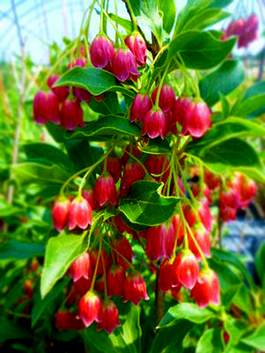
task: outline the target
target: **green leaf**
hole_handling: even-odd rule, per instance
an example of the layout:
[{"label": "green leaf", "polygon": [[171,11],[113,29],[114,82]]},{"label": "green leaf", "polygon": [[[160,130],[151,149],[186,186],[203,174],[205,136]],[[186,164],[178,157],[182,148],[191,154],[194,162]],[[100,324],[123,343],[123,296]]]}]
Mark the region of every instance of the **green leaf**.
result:
[{"label": "green leaf", "polygon": [[227,120],[222,121],[213,125],[212,129],[207,132],[206,135],[199,139],[193,141],[187,146],[187,151],[193,154],[200,153],[205,147],[208,148],[228,139],[235,137],[251,137],[249,136],[257,137],[261,137],[265,135],[265,128],[260,124],[244,119],[235,117],[225,119]]},{"label": "green leaf", "polygon": [[103,215],[103,213],[93,213],[93,222],[89,232],[85,231],[84,230],[83,235],[79,235],[69,234],[65,235],[63,231],[59,236],[50,238],[46,247],[46,251],[45,256],[43,269],[41,277],[41,283],[40,288],[42,299],[46,296],[58,280],[63,277],[66,272],[75,259],[86,251],[89,245],[90,236],[94,230],[99,220]]},{"label": "green leaf", "polygon": [[1,198],[3,199],[0,199],[0,217],[9,217],[16,214],[22,213],[22,210],[19,208],[9,204],[5,198]]},{"label": "green leaf", "polygon": [[241,339],[243,340],[241,341],[249,346],[253,347],[258,350],[264,351],[265,349],[265,322],[258,327],[256,329],[253,333],[245,338]]},{"label": "green leaf", "polygon": [[[174,33],[174,36],[180,33],[188,28],[191,28],[190,22],[194,24],[194,29],[198,28],[202,29],[223,19],[221,15],[221,18],[217,10],[223,8],[230,4],[233,0],[188,0],[186,4],[178,16],[177,22]],[[215,10],[212,13],[211,10]]]},{"label": "green leaf", "polygon": [[215,313],[209,309],[207,308],[203,309],[199,308],[196,304],[190,303],[180,303],[170,308],[160,323],[159,326],[160,327],[167,325],[174,320],[179,319],[185,319],[190,321],[196,324],[201,324],[215,317]]},{"label": "green leaf", "polygon": [[[122,114],[122,110],[119,102],[118,97],[116,92],[106,92],[105,94],[104,92],[104,97],[102,100],[98,101],[96,99],[92,98],[89,104],[89,108],[98,113],[101,115],[117,115]],[[132,97],[128,98],[131,99],[131,98]]]},{"label": "green leaf", "polygon": [[112,91],[116,92],[118,91],[126,95],[134,97],[134,94],[128,89],[121,86],[116,85],[117,81],[114,75],[104,70],[95,68],[86,68],[76,67],[71,70],[66,72],[56,83],[55,87],[62,86],[68,86],[82,88],[88,90],[92,94],[96,96],[101,94],[107,91]]},{"label": "green leaf", "polygon": [[[237,320],[233,318],[229,318],[229,320],[226,320],[224,324],[224,330],[228,332],[230,338],[226,347],[225,353],[229,353],[231,352],[236,353],[240,353],[241,351],[240,349],[237,350],[238,345],[241,341],[241,337],[244,335],[248,328],[244,322]],[[249,351],[244,349],[242,349],[242,352]]]},{"label": "green leaf", "polygon": [[130,222],[148,226],[158,225],[162,223],[167,221],[174,214],[176,206],[180,199],[175,197],[168,197],[162,196],[160,192],[162,186],[160,183],[145,181],[140,181],[133,184],[131,192],[123,198],[122,198],[120,203],[119,210],[128,218]]},{"label": "green leaf", "polygon": [[[248,88],[244,95],[243,100],[243,102],[247,100],[256,96],[263,95],[265,94],[265,82],[263,81],[262,81],[255,84]],[[256,117],[261,115],[265,113],[265,108],[263,105],[262,107],[258,109],[253,111],[253,112],[247,115],[250,117]]]},{"label": "green leaf", "polygon": [[255,255],[255,267],[260,280],[263,285],[265,285],[263,282],[265,279],[264,275],[265,273],[265,241],[263,241],[259,247]]},{"label": "green leaf", "polygon": [[163,353],[182,352],[183,346],[183,340],[186,335],[191,329],[195,324],[187,320],[183,319],[174,321],[170,324],[163,327],[156,336],[153,342],[151,349],[149,353]]},{"label": "green leaf", "polygon": [[127,33],[132,33],[133,31],[133,26],[132,22],[121,17],[111,13],[110,12],[109,17],[119,25],[125,29]]},{"label": "green leaf", "polygon": [[69,282],[67,278],[59,283],[57,283],[50,293],[43,299],[41,297],[37,300],[32,309],[31,317],[32,317],[31,327],[34,328],[36,324],[40,318],[50,306],[53,301],[60,295],[68,282]]},{"label": "green leaf", "polygon": [[242,117],[246,117],[259,110],[261,114],[265,112],[264,111],[259,109],[264,108],[265,94],[265,93],[261,94],[260,94],[253,96],[250,98],[241,102],[235,109],[233,109],[231,113],[236,116]]},{"label": "green leaf", "polygon": [[194,150],[189,152],[197,156],[198,156],[209,169],[216,173],[225,173],[229,171],[233,170],[244,173],[251,178],[261,182],[265,182],[265,178],[263,168],[259,158],[258,154],[254,148],[248,143],[244,141],[237,138],[231,138],[218,143],[204,148],[200,150]]},{"label": "green leaf", "polygon": [[28,259],[37,256],[44,256],[45,248],[46,247],[42,244],[38,243],[27,243],[21,242],[14,240],[9,240],[0,244],[0,258],[1,260],[8,259]]},{"label": "green leaf", "polygon": [[92,146],[90,146],[88,141],[85,139],[78,139],[74,140],[66,141],[65,144],[66,149],[71,160],[74,163],[75,167],[75,171],[78,171],[90,166],[100,159],[103,153],[103,149],[98,147]]},{"label": "green leaf", "polygon": [[219,67],[214,71],[206,76],[201,80],[199,85],[201,94],[201,96],[210,107],[217,103],[220,99],[220,93],[226,95],[230,93],[242,83],[244,79],[244,70],[242,62],[235,60],[227,60]]},{"label": "green leaf", "polygon": [[174,25],[176,13],[176,8],[175,1],[173,0],[159,0],[158,3],[158,8],[160,9],[158,10],[163,12],[163,27],[165,31],[166,31],[169,35]]},{"label": "green leaf", "polygon": [[[187,68],[194,69],[205,70],[210,69],[218,65],[228,56],[232,49],[235,43],[235,38],[225,41],[220,40],[215,38],[210,32],[203,32],[192,30],[177,35],[175,39],[170,42],[169,47],[168,58],[178,60],[177,54],[180,55],[184,63]],[[176,64],[176,69],[178,66]]]},{"label": "green leaf", "polygon": [[63,277],[66,272],[75,259],[82,254],[86,250],[87,244],[87,236],[83,236],[71,234],[67,235],[62,234],[58,236],[50,238],[47,245],[46,250],[43,270],[41,278],[41,295],[43,299],[46,296],[58,280]]},{"label": "green leaf", "polygon": [[44,143],[32,143],[30,144],[24,145],[24,148],[27,156],[29,160],[29,162],[37,162],[41,163],[42,159],[44,162],[44,164],[52,165],[55,164],[59,166],[63,169],[65,168],[71,172],[73,167],[71,162],[66,154],[59,149],[51,145]]},{"label": "green leaf", "polygon": [[70,175],[67,171],[62,169],[56,165],[48,166],[41,164],[30,162],[28,163],[22,163],[18,164],[13,167],[14,176],[16,180],[20,185],[35,184],[47,185],[48,184],[55,184],[59,187],[64,183],[66,179],[68,179]]},{"label": "green leaf", "polygon": [[223,353],[224,351],[224,347],[222,341],[221,335],[222,331],[218,328],[212,328],[207,330],[206,330],[200,338],[197,344],[196,349],[196,353]]},{"label": "green leaf", "polygon": [[252,313],[253,307],[250,296],[250,291],[243,283],[239,288],[239,289],[233,299],[233,303],[243,311],[248,314]]},{"label": "green leaf", "polygon": [[113,134],[122,134],[132,136],[141,136],[141,131],[139,127],[135,124],[130,123],[129,119],[120,116],[114,115],[106,115],[101,117],[96,121],[90,122],[86,124],[86,127],[82,128],[78,128],[73,131],[67,131],[60,126],[52,124],[47,124],[47,127],[52,136],[56,139],[57,142],[65,142],[66,140],[81,139],[86,139],[89,137],[95,137],[97,138],[103,136],[113,136]]}]

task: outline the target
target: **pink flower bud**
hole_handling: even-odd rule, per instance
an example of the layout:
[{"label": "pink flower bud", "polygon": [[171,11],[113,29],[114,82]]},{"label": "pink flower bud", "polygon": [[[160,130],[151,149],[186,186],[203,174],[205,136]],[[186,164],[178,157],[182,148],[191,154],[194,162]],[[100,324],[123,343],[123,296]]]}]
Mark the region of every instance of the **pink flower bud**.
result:
[{"label": "pink flower bud", "polygon": [[142,135],[143,137],[146,133],[151,139],[155,138],[159,136],[163,139],[165,137],[166,127],[166,119],[164,113],[160,110],[154,110],[154,108],[151,110],[144,116],[143,121]]},{"label": "pink flower bud", "polygon": [[82,229],[86,229],[89,224],[91,225],[92,223],[92,211],[91,207],[87,201],[86,200],[86,199],[81,196],[77,196],[71,203],[69,211],[69,229],[72,230],[77,227],[81,228]]},{"label": "pink flower bud", "polygon": [[97,68],[104,68],[108,65],[112,66],[113,57],[115,52],[114,49],[113,44],[107,37],[97,36],[93,41],[90,47],[90,58],[93,66]]},{"label": "pink flower bud", "polygon": [[[200,228],[194,231],[193,234],[194,237],[203,254],[207,257],[211,256],[210,250],[211,246],[211,242],[209,232]],[[189,241],[189,248],[199,261],[200,259],[201,261],[201,256],[197,246],[196,245],[190,233],[188,233]]]},{"label": "pink flower bud", "polygon": [[63,230],[68,223],[69,217],[70,202],[67,198],[63,197],[59,197],[55,202],[52,209],[52,214],[53,224],[55,228],[59,231]]},{"label": "pink flower bud", "polygon": [[[188,122],[187,117],[192,106],[191,104],[191,100],[188,98],[183,98],[179,97],[174,103],[172,114],[173,115],[172,122],[172,126],[171,130],[173,134],[180,134],[180,133],[184,135],[187,134],[188,130]],[[180,131],[178,130],[177,125],[178,124],[180,128]]]},{"label": "pink flower bud", "polygon": [[141,165],[134,161],[132,162],[129,161],[125,166],[123,173],[123,176],[121,180],[120,189],[120,196],[123,197],[130,191],[131,187],[132,184],[137,181],[142,180],[145,176],[145,172],[141,166]]},{"label": "pink flower bud", "polygon": [[103,173],[96,181],[94,192],[94,195],[95,199],[99,205],[101,207],[105,205],[108,201],[111,205],[116,205],[118,201],[118,196],[113,178],[109,173],[105,174]]},{"label": "pink flower bud", "polygon": [[124,41],[135,57],[136,61],[139,66],[144,66],[146,62],[147,58],[147,48],[146,43],[140,33],[134,33],[134,34],[127,36]]},{"label": "pink flower bud", "polygon": [[59,124],[60,122],[60,121],[59,101],[56,95],[52,92],[49,92],[46,97],[46,118],[51,121],[55,124]]},{"label": "pink flower bud", "polygon": [[48,119],[47,120],[46,106],[47,108],[46,101],[46,96],[45,92],[41,91],[37,92],[34,98],[33,105],[33,113],[35,122],[39,124],[45,124]]},{"label": "pink flower bud", "polygon": [[159,287],[161,291],[166,292],[175,287],[180,286],[181,286],[177,277],[176,271],[177,269],[177,264],[175,260],[172,264],[168,259],[164,260],[159,270]]},{"label": "pink flower bud", "polygon": [[59,102],[63,102],[68,96],[70,91],[69,87],[65,86],[57,87],[53,87],[53,86],[60,77],[60,75],[54,74],[56,75],[52,75],[48,78],[47,83],[49,87],[57,97],[59,101]]},{"label": "pink flower bud", "polygon": [[83,121],[83,111],[81,106],[79,102],[69,101],[71,100],[65,100],[63,103],[61,113],[61,124],[65,129],[69,130],[73,130],[78,126],[84,127],[85,125]]},{"label": "pink flower bud", "polygon": [[117,183],[121,175],[122,169],[122,163],[121,159],[116,157],[117,156],[111,156],[109,155],[107,160],[107,164],[106,168],[108,173],[112,176],[115,183]]},{"label": "pink flower bud", "polygon": [[86,327],[90,326],[93,322],[93,321],[100,322],[100,313],[102,305],[102,301],[100,297],[93,292],[92,291],[88,291],[81,299],[79,302],[78,307],[78,318],[81,318],[83,322]]},{"label": "pink flower bud", "polygon": [[211,126],[211,122],[210,118],[211,114],[210,110],[206,104],[206,103],[202,102],[194,103],[193,104],[187,115],[187,123],[189,132],[192,137],[198,138],[202,137],[205,133]]},{"label": "pink flower bud", "polygon": [[112,242],[112,246],[116,251],[113,253],[116,263],[124,267],[124,268],[128,268],[128,262],[131,263],[135,254],[133,253],[131,245],[127,239],[123,236],[118,237],[120,238],[113,238]]},{"label": "pink flower bud", "polygon": [[144,117],[151,109],[152,105],[150,100],[148,96],[146,95],[137,94],[135,97],[131,107],[130,116],[130,122],[135,122],[133,121],[138,120],[141,122],[142,122]]},{"label": "pink flower bud", "polygon": [[113,58],[113,73],[118,79],[118,80],[123,82],[127,80],[130,76],[131,75],[139,76],[140,75],[137,70],[137,65],[134,57],[131,51],[127,50],[119,49],[118,50],[117,49]]},{"label": "pink flower bud", "polygon": [[[163,112],[164,113],[171,111],[175,102],[175,94],[172,88],[172,86],[163,85],[159,96],[159,106]],[[153,92],[151,96],[151,99],[154,105],[156,103],[156,99],[157,93],[159,86],[157,85]]]},{"label": "pink flower bud", "polygon": [[87,63],[87,59],[85,58],[79,57],[77,58],[68,64],[68,70],[70,70],[75,67],[80,67],[84,68],[85,67]]}]

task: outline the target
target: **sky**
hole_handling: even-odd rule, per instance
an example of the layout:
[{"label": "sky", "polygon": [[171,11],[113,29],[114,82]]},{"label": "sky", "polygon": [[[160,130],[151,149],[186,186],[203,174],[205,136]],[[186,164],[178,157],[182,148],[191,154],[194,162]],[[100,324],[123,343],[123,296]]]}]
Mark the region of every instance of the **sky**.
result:
[{"label": "sky", "polygon": [[[0,59],[10,60],[11,57],[20,52],[17,31],[14,20],[14,13],[12,9],[12,2],[15,2],[18,20],[21,27],[22,36],[25,43],[26,52],[28,53],[34,62],[38,64],[47,62],[48,58],[48,44],[55,42],[61,46],[63,35],[73,39],[78,35],[83,15],[87,5],[92,2],[88,0],[0,0]],[[240,14],[235,12],[235,5],[239,2],[247,4],[245,10],[249,13],[254,10],[260,17],[260,32],[263,31],[261,11],[258,5],[259,0],[235,0],[233,5],[228,8],[232,14],[232,18],[239,17]],[[94,12],[91,27],[90,40],[98,33],[99,19],[98,13]],[[264,37],[251,45],[248,50],[250,53],[254,54],[260,51],[264,44]],[[118,0],[118,14],[126,18],[127,14],[124,5],[120,0]],[[186,0],[175,0],[178,11],[185,5]],[[110,0],[110,6],[114,6],[114,0]],[[243,49],[238,53],[243,53]],[[111,9],[113,13],[115,9]],[[225,23],[228,24],[230,20]]]}]

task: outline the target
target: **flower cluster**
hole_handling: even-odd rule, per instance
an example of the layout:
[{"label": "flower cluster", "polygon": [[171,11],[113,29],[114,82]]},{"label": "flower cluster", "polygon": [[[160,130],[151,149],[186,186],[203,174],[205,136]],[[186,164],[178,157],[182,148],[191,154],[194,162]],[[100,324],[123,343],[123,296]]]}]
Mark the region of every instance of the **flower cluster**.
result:
[{"label": "flower cluster", "polygon": [[242,47],[246,48],[250,45],[249,44],[256,40],[258,36],[258,27],[259,21],[257,15],[253,14],[252,14],[247,18],[241,18],[237,20],[230,23],[228,27],[225,31],[225,37],[228,38],[232,36],[237,36],[238,38],[238,48],[242,48]]}]

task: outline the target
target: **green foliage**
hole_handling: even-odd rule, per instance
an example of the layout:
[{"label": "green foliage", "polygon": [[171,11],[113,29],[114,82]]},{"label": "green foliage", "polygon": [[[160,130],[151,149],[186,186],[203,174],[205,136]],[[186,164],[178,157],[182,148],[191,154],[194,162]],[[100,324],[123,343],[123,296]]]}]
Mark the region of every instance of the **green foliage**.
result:
[{"label": "green foliage", "polygon": [[160,192],[162,185],[154,182],[142,181],[138,181],[133,184],[131,192],[122,199],[119,206],[120,211],[123,212],[130,222],[148,226],[155,226],[167,221],[174,214],[176,206],[180,199],[173,197],[168,197],[162,196]]}]

